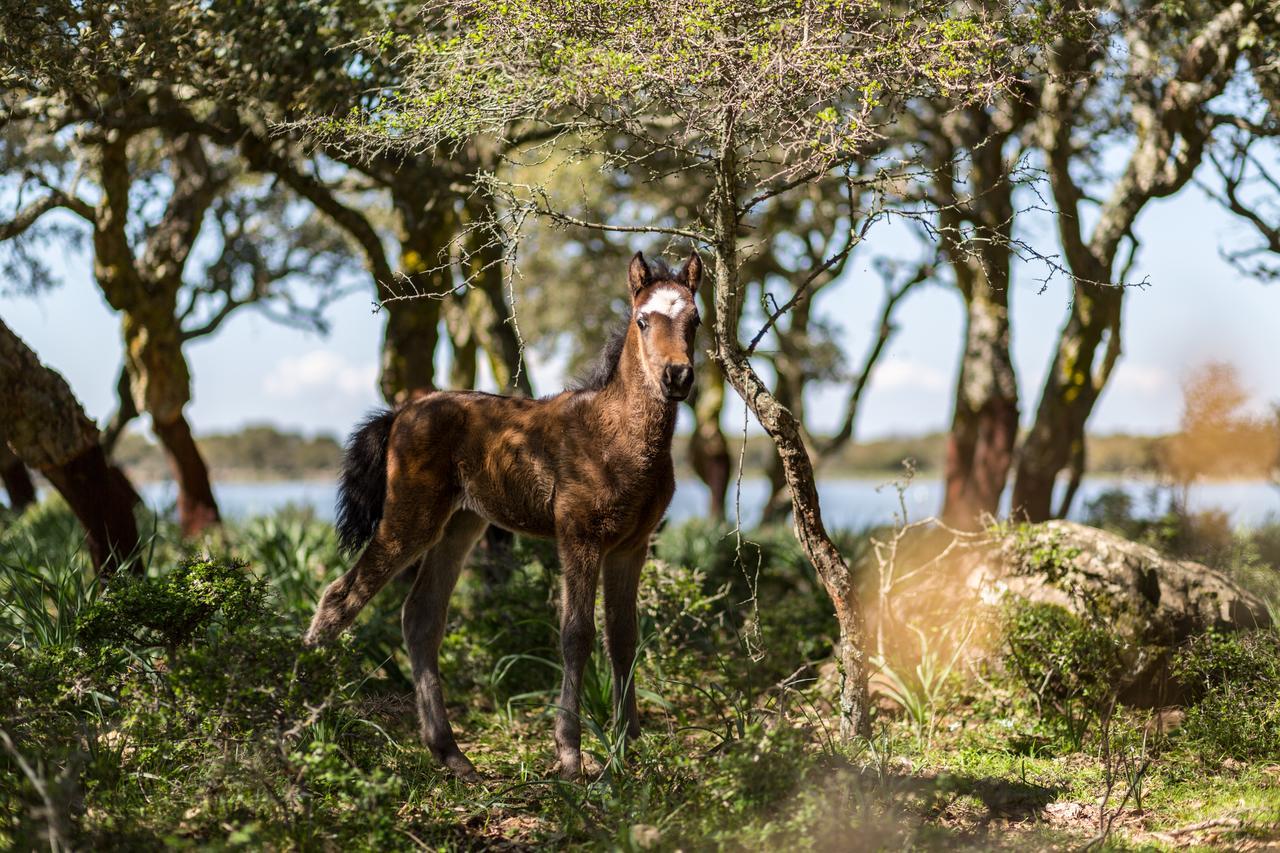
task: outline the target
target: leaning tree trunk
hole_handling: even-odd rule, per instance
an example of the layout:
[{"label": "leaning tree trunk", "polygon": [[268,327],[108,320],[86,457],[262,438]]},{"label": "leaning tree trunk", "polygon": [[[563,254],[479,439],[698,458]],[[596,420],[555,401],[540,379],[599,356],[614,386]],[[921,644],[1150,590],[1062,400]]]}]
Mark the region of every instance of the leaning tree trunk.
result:
[{"label": "leaning tree trunk", "polygon": [[772,439],[781,458],[792,500],[794,532],[800,545],[816,571],[833,605],[840,630],[839,661],[842,682],[840,692],[841,735],[847,738],[871,735],[864,616],[850,569],[823,525],[813,466],[804,443],[799,422],[774,396],[756,372],[739,342],[738,325],[743,296],[738,276],[737,235],[737,168],[731,146],[726,144],[717,170],[715,235],[714,324],[717,357],[725,376]]},{"label": "leaning tree trunk", "polygon": [[[774,395],[780,404],[788,410],[799,424],[805,424],[803,392],[806,380],[803,355],[796,347],[807,345],[809,330],[809,313],[813,299],[802,299],[791,309],[789,326],[785,333],[779,333],[778,351],[774,359],[776,378]],[[775,454],[771,459],[767,474],[770,490],[762,515],[762,524],[776,524],[784,521],[790,508],[787,490],[787,478],[781,456]]]},{"label": "leaning tree trunk", "polygon": [[[1144,59],[1134,70],[1134,145],[1125,168],[1098,209],[1096,221],[1087,241],[1082,231],[1080,209],[1087,196],[1072,172],[1077,150],[1078,81],[1090,77],[1089,66],[1098,54],[1082,45],[1068,43],[1048,52],[1050,67],[1041,98],[1041,141],[1056,205],[1059,235],[1075,282],[1074,299],[1051,363],[1035,421],[1021,451],[1014,489],[1014,511],[1036,521],[1067,514],[1084,470],[1086,422],[1120,355],[1124,275],[1114,276],[1119,248],[1145,206],[1153,199],[1173,196],[1191,180],[1205,154],[1214,123],[1204,120],[1207,105],[1229,86],[1242,48],[1249,40],[1240,37],[1257,17],[1250,3],[1221,4],[1184,46],[1170,78],[1155,86]],[[1055,511],[1052,504],[1055,481],[1062,470],[1072,471],[1065,498]],[[1144,56],[1149,47],[1140,29],[1133,32],[1130,53]]]},{"label": "leaning tree trunk", "polygon": [[153,428],[169,459],[178,488],[178,516],[183,536],[194,536],[220,522],[220,515],[212,490],[208,468],[193,437],[190,427],[183,414],[179,413],[174,419],[165,422],[153,420]]},{"label": "leaning tree trunk", "polygon": [[[0,426],[11,449],[22,461],[40,471],[62,495],[85,530],[89,556],[100,577],[107,578],[127,562],[139,546],[136,525],[132,512],[132,494],[122,473],[110,467],[100,445],[98,431],[61,375],[41,364],[36,356],[4,323],[0,321]],[[141,571],[139,563],[133,562],[132,571]]]},{"label": "leaning tree trunk", "polygon": [[[761,525],[772,525],[784,522],[790,510],[790,500],[787,489],[788,482],[784,463],[781,455],[776,453],[769,458],[766,474],[769,490],[762,510]],[[780,405],[787,409],[798,422],[802,424],[804,416],[796,387],[782,366],[778,366],[774,391],[774,395]]]},{"label": "leaning tree trunk", "polygon": [[[965,344],[957,384],[952,425],[947,440],[944,474],[945,490],[942,518],[946,524],[962,529],[977,529],[986,516],[995,516],[1008,479],[1017,436],[1019,414],[1016,378],[1010,352],[1007,275],[1002,283],[993,282],[990,274],[964,260],[956,264],[958,277],[970,279],[964,289],[967,309]],[[1006,253],[1006,247],[991,247]]]},{"label": "leaning tree trunk", "polygon": [[[842,681],[840,695],[841,732],[844,737],[870,736],[864,618],[848,565],[830,538],[823,523],[813,467],[804,444],[799,423],[785,407],[781,406],[751,366],[739,344],[722,333],[717,353],[729,382],[742,397],[776,445],[791,496],[795,536],[820,578],[833,604],[840,631],[839,661]],[[733,294],[732,274],[721,273],[733,262],[717,252],[717,293]]]},{"label": "leaning tree trunk", "polygon": [[190,398],[190,374],[182,348],[182,336],[172,307],[157,301],[141,304],[139,309],[125,312],[126,363],[132,380],[134,403],[151,416],[153,429],[167,457],[178,491],[178,520],[183,537],[193,537],[220,523],[220,514],[212,488],[208,467],[195,441],[183,411]]},{"label": "leaning tree trunk", "polygon": [[191,398],[191,377],[182,347],[184,340],[177,304],[185,262],[197,238],[203,219],[218,189],[198,139],[187,136],[172,152],[173,161],[183,164],[172,174],[174,189],[160,221],[149,233],[141,260],[136,256],[128,231],[130,177],[127,135],[112,130],[98,147],[99,178],[103,192],[95,210],[94,245],[94,275],[107,301],[121,314],[126,366],[134,408],[151,416],[153,429],[166,453],[178,487],[179,526],[184,536],[194,536],[221,520],[205,463],[194,442],[182,411]]},{"label": "leaning tree trunk", "polygon": [[9,509],[19,514],[28,506],[35,502],[36,496],[35,486],[25,465],[8,447],[2,435],[0,435],[0,481],[7,492]]},{"label": "leaning tree trunk", "polygon": [[[1119,353],[1119,327],[1123,303],[1123,288],[1078,281],[1069,320],[1060,335],[1059,342],[1042,394],[1035,421],[1023,444],[1019,459],[1013,494],[1013,511],[1035,523],[1068,513],[1066,502],[1055,511],[1052,503],[1054,488],[1059,472],[1071,467],[1074,459],[1078,468],[1082,466],[1086,423]],[[1104,274],[1093,277],[1091,281],[1107,281]],[[1104,350],[1098,366],[1100,348]]]}]

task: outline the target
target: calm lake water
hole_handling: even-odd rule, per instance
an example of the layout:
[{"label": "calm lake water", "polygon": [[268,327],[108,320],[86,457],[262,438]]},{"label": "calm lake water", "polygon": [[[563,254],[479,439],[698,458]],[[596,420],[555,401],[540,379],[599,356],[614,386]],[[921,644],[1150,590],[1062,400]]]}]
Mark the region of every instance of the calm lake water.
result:
[{"label": "calm lake water", "polygon": [[[311,508],[320,518],[333,519],[336,483],[324,481],[286,481],[278,482],[223,482],[213,487],[224,516],[235,519],[268,514],[287,506]],[[892,483],[883,479],[832,479],[824,480],[819,488],[825,520],[830,528],[858,528],[892,522],[899,511],[898,493]],[[1203,483],[1192,488],[1190,502],[1192,510],[1224,510],[1236,526],[1254,526],[1270,519],[1280,519],[1280,488],[1265,482]],[[1121,487],[1132,496],[1137,514],[1151,515],[1161,511],[1167,502],[1149,482],[1090,478],[1083,483],[1073,508],[1072,517],[1081,518],[1088,502],[1104,491]],[[925,519],[939,510],[943,486],[938,479],[917,478],[904,493],[909,520]],[[697,480],[680,480],[668,516],[674,522],[701,515],[705,509],[708,491]],[[739,500],[744,527],[757,523],[767,492],[767,483],[762,477],[743,480]],[[177,491],[171,481],[145,484],[141,491],[149,504],[162,509],[173,506]],[[734,513],[734,487],[730,487],[730,515]]]}]

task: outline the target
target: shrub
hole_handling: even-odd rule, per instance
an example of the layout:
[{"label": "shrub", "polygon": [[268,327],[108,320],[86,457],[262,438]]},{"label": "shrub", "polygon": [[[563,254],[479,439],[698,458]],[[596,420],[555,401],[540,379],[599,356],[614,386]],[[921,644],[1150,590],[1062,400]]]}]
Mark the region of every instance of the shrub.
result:
[{"label": "shrub", "polygon": [[[448,629],[441,651],[442,668],[454,689],[463,690],[480,685],[498,705],[516,696],[550,690],[559,680],[559,654],[557,638],[556,577],[539,559],[517,565],[503,584],[489,584],[469,573],[464,574],[460,590],[454,595]],[[517,554],[524,550],[517,539]]]},{"label": "shrub", "polygon": [[1015,600],[1007,606],[1004,614],[1005,662],[1009,673],[1018,685],[1032,696],[1043,719],[1063,729],[1075,749],[1080,747],[1086,730],[1094,718],[1109,711],[1125,668],[1124,647],[1113,632],[1100,623],[1087,621],[1058,605]]},{"label": "shrub", "polygon": [[1230,634],[1211,632],[1194,639],[1177,654],[1174,665],[1174,675],[1193,697],[1182,732],[1187,741],[1219,756],[1247,759],[1275,760],[1280,757],[1280,629],[1272,629]]},{"label": "shrub", "polygon": [[259,621],[266,611],[266,584],[246,571],[245,563],[204,559],[187,561],[168,573],[157,577],[120,577],[113,581],[107,594],[100,597],[81,614],[77,627],[78,641],[87,648],[117,645],[139,648],[161,647],[172,653],[179,646],[187,644],[197,633],[214,627],[225,628]]}]

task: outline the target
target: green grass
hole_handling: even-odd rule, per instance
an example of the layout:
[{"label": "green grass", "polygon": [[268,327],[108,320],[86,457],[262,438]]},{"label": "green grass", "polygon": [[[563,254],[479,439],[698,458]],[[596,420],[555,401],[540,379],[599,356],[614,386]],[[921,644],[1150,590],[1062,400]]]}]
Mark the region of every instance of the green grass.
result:
[{"label": "green grass", "polygon": [[[509,581],[492,589],[468,572],[455,597],[442,663],[454,728],[487,781],[470,787],[448,777],[418,743],[396,612],[404,591],[393,583],[338,648],[302,654],[297,641],[321,588],[345,567],[327,526],[293,512],[236,525],[196,545],[182,546],[169,523],[149,519],[148,578],[102,592],[90,578],[75,526],[63,508],[50,503],[0,524],[0,847],[47,848],[51,837],[75,848],[135,850],[187,847],[345,850],[571,847],[585,849],[1075,849],[1099,837],[1098,803],[1113,779],[1104,847],[1122,850],[1280,842],[1280,771],[1271,755],[1225,759],[1182,732],[1143,738],[1149,713],[1126,709],[1074,739],[1037,714],[1029,691],[994,665],[974,667],[937,643],[964,633],[931,626],[914,640],[929,666],[897,663],[900,699],[924,690],[916,716],[882,698],[872,742],[840,743],[832,714],[835,682],[828,665],[836,628],[808,567],[783,532],[762,530],[744,550],[749,570],[735,562],[739,544],[719,528],[696,524],[663,532],[641,591],[643,648],[635,661],[645,736],[628,744],[612,726],[610,684],[602,651],[592,660],[584,698],[584,747],[606,771],[586,784],[561,782],[551,774],[553,697],[558,680],[554,551],[537,542],[517,542]],[[1141,812],[1129,797],[1125,760],[1143,763]],[[865,537],[847,536],[841,546],[853,557],[865,553]]]}]

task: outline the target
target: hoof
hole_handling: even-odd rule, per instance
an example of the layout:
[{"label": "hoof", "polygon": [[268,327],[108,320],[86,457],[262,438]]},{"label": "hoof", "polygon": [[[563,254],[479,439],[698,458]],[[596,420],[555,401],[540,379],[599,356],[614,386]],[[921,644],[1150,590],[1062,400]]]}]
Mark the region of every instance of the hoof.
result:
[{"label": "hoof", "polygon": [[569,762],[562,757],[556,761],[552,768],[552,773],[559,777],[562,781],[577,782],[582,781],[583,776],[581,763],[580,759],[576,761]]},{"label": "hoof", "polygon": [[481,782],[483,778],[478,772],[470,760],[459,751],[446,757],[441,761],[444,765],[455,777],[464,782],[469,783]]},{"label": "hoof", "polygon": [[563,756],[553,765],[552,770],[561,780],[579,782],[598,780],[604,774],[604,767],[590,754],[572,757],[574,758],[567,761]]},{"label": "hoof", "polygon": [[592,755],[588,754],[582,757],[581,770],[582,777],[589,780],[598,780],[603,776],[605,767]]},{"label": "hoof", "polygon": [[302,644],[304,648],[311,649],[319,648],[328,644],[333,640],[333,634],[323,630],[314,623],[307,628],[302,638]]}]

